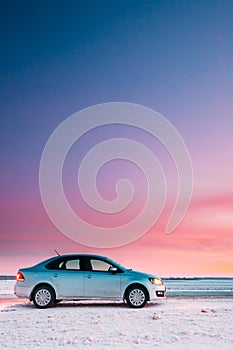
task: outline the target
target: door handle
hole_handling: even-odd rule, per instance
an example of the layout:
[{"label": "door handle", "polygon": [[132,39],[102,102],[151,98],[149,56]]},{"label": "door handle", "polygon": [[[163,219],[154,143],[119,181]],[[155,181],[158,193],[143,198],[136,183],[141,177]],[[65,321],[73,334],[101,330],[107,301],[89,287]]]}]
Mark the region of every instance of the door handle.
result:
[{"label": "door handle", "polygon": [[54,274],[53,277],[58,277],[58,274]]},{"label": "door handle", "polygon": [[93,276],[90,275],[85,276],[89,279]]}]

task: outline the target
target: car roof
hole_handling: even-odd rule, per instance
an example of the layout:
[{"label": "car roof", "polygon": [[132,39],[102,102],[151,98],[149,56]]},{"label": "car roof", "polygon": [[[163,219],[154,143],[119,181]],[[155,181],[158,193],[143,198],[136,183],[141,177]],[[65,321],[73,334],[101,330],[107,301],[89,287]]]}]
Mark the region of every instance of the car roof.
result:
[{"label": "car roof", "polygon": [[124,270],[125,269],[127,269],[124,266],[113,260],[105,256],[94,254],[81,254],[78,253],[74,254],[63,254],[54,256],[50,258],[44,260],[40,262],[33,266],[29,267],[30,268],[37,268],[41,266],[47,266],[45,265],[55,260],[65,258],[79,257],[88,258],[105,259],[105,260],[118,266]]},{"label": "car roof", "polygon": [[85,254],[74,253],[70,254],[63,254],[54,256],[53,258],[64,257],[74,257],[78,256],[83,257],[89,257],[102,258],[110,260],[109,259],[109,258],[105,256],[93,254]]},{"label": "car roof", "polygon": [[35,266],[42,265],[46,264],[53,261],[54,260],[64,258],[81,257],[97,258],[101,259],[112,260],[107,257],[99,255],[93,254],[81,254],[77,253],[75,254],[65,254],[57,255],[42,261],[35,265]]}]

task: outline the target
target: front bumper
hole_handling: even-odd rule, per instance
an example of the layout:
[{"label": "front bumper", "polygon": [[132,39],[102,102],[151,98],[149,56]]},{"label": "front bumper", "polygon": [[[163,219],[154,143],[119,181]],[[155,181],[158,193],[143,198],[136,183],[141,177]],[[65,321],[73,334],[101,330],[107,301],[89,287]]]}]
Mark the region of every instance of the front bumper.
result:
[{"label": "front bumper", "polygon": [[156,291],[156,296],[159,298],[164,298],[165,296],[166,290],[165,288],[165,291]]},{"label": "front bumper", "polygon": [[153,286],[150,286],[149,294],[150,296],[150,301],[153,301],[158,299],[162,299],[166,297],[166,289],[165,285],[157,286],[151,285]]}]

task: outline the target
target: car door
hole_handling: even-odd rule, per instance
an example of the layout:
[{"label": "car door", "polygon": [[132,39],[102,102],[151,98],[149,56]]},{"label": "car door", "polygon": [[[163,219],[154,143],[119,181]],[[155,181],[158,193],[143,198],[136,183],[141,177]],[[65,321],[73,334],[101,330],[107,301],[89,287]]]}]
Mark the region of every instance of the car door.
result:
[{"label": "car door", "polygon": [[68,258],[70,259],[61,260],[58,265],[56,269],[51,270],[50,277],[54,285],[57,292],[61,297],[66,298],[84,298],[84,272],[80,270],[80,258]]},{"label": "car door", "polygon": [[121,273],[108,271],[112,265],[107,262],[103,260],[94,258],[90,258],[89,271],[85,271],[85,298],[110,299],[119,299],[120,297],[121,277]]}]

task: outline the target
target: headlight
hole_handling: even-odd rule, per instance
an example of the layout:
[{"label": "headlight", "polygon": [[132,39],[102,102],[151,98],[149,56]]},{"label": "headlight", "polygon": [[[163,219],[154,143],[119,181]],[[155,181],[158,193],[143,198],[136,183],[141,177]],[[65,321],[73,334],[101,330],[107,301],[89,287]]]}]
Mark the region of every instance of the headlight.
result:
[{"label": "headlight", "polygon": [[163,285],[163,283],[161,279],[157,278],[149,278],[149,280],[150,280],[152,284],[159,285]]}]

